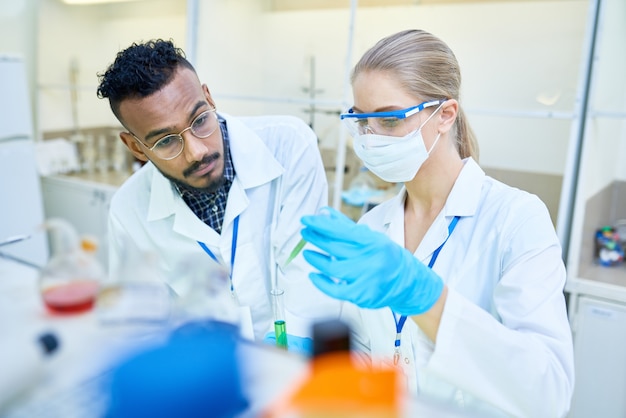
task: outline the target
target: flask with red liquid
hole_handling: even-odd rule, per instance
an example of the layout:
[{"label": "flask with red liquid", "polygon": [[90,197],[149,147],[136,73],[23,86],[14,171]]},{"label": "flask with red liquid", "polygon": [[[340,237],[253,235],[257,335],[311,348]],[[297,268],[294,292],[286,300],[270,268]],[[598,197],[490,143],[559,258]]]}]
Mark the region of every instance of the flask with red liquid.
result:
[{"label": "flask with red liquid", "polygon": [[41,271],[39,281],[41,296],[45,305],[52,313],[67,314],[84,312],[89,310],[93,307],[100,284],[104,277],[104,270],[95,256],[97,245],[94,240],[79,237],[72,225],[61,219],[50,219],[43,224],[50,232],[50,239],[52,255],[49,261]]}]

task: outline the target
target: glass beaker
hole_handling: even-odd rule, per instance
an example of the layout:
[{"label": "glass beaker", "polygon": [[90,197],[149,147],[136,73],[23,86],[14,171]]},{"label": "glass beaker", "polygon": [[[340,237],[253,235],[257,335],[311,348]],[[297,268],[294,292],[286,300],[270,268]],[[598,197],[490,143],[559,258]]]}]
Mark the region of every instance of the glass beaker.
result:
[{"label": "glass beaker", "polygon": [[143,327],[151,332],[166,325],[170,319],[171,303],[171,291],[164,279],[162,268],[159,264],[157,254],[140,250],[129,242],[122,244],[120,264],[115,269],[109,272],[109,276],[102,286],[97,298],[97,315],[101,324],[112,325],[130,325],[138,330]]},{"label": "glass beaker", "polygon": [[204,257],[198,258],[190,256],[180,262],[168,281],[176,295],[174,302],[174,323],[181,324],[188,322],[208,322],[212,321],[229,324],[239,328],[241,320],[238,301],[232,288],[229,273],[225,267]]}]

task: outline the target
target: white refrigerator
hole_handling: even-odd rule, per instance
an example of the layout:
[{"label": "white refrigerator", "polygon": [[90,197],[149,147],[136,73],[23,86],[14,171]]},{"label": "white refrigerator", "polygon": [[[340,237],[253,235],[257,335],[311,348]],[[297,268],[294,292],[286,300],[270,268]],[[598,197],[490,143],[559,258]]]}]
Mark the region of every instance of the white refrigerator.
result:
[{"label": "white refrigerator", "polygon": [[23,235],[31,237],[13,244],[0,246],[0,261],[12,257],[41,266],[45,264],[48,258],[48,250],[47,237],[40,227],[44,220],[44,214],[40,181],[37,169],[33,133],[33,121],[24,61],[18,57],[7,56],[0,54],[0,243],[10,238]]}]

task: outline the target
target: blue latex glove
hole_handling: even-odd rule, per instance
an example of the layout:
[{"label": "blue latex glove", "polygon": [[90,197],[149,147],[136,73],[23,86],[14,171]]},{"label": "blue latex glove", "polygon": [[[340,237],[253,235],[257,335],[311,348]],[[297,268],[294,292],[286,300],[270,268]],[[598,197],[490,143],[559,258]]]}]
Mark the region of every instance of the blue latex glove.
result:
[{"label": "blue latex glove", "polygon": [[361,307],[375,309],[389,306],[394,312],[405,315],[414,315],[421,314],[429,310],[439,298],[443,290],[443,283],[440,277],[401,246],[395,243],[382,233],[374,231],[364,225],[358,225],[341,213],[331,208],[326,208],[326,214],[303,217],[301,221],[305,226],[301,233],[304,239],[328,254],[324,254],[311,250],[304,250],[303,255],[307,262],[317,269],[321,273],[310,273],[309,277],[321,291],[334,298],[350,301]]},{"label": "blue latex glove", "polygon": [[[311,356],[313,349],[313,342],[311,338],[294,336],[296,335],[287,334],[287,341],[288,351],[296,353],[305,356]],[[274,332],[270,332],[264,336],[263,342],[275,346],[276,344],[276,338]]]}]

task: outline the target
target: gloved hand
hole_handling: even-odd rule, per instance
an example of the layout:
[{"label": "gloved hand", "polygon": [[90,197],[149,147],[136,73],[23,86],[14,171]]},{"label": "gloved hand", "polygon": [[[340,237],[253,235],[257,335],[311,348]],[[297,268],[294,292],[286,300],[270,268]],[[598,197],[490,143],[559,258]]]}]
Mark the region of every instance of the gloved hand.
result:
[{"label": "gloved hand", "polygon": [[360,307],[373,309],[385,307],[390,307],[394,312],[405,315],[414,315],[421,314],[429,310],[439,298],[443,290],[443,283],[440,277],[401,246],[395,243],[382,233],[374,231],[364,225],[358,225],[341,213],[331,208],[327,208],[327,214],[308,216],[304,216],[301,220],[305,227],[301,232],[304,239],[328,254],[324,254],[311,250],[304,250],[303,255],[307,262],[320,271],[320,273],[310,273],[309,277],[321,291],[332,297],[352,302]]},{"label": "gloved hand", "polygon": [[[311,355],[313,351],[313,342],[311,338],[295,336],[296,335],[287,334],[287,341],[288,351],[296,353],[307,357]],[[263,340],[264,343],[276,346],[276,338],[274,332],[270,332],[266,334]]]}]

